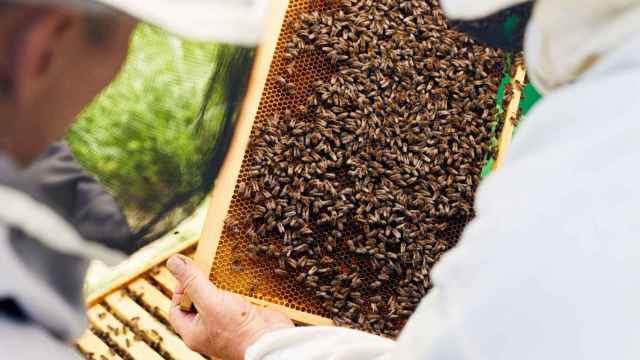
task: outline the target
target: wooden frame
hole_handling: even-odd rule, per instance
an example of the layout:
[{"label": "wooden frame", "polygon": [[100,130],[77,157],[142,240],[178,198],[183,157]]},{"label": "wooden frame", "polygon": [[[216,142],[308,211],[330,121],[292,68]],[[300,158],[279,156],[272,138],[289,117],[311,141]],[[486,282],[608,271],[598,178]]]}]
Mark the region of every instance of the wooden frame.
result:
[{"label": "wooden frame", "polygon": [[517,84],[524,84],[526,73],[525,69],[521,66],[518,66],[512,79],[511,84],[512,92],[513,96],[507,108],[505,115],[504,125],[498,141],[498,154],[493,169],[494,171],[502,167],[509,147],[512,141],[513,133],[515,129],[514,124],[519,112],[520,101],[522,98],[522,87]]},{"label": "wooden frame", "polygon": [[148,262],[144,265],[122,276],[111,282],[106,286],[87,295],[86,302],[88,308],[99,303],[110,294],[120,289],[125,287],[130,283],[147,272],[159,265],[167,261],[172,255],[184,252],[198,244],[199,238],[179,244],[165,253],[158,254],[153,260]]},{"label": "wooden frame", "polygon": [[[265,86],[288,4],[288,0],[277,0],[273,2],[272,14],[264,42],[257,54],[247,96],[237,123],[235,135],[220,172],[215,188],[212,193],[208,213],[202,233],[194,258],[195,262],[206,275],[211,273],[219,244],[223,231],[226,215],[230,207],[237,180],[240,172],[244,155],[249,143],[251,132]],[[513,120],[517,115],[521,93],[520,87],[513,86],[517,80],[523,84],[525,73],[523,67],[518,67],[512,83],[514,94],[505,116],[505,123],[498,142],[499,148],[494,170],[502,165],[514,129]],[[332,320],[261,300],[244,296],[248,300],[254,304],[275,309],[282,311],[295,321],[309,325],[333,325]],[[193,305],[191,300],[186,295],[181,304],[181,308],[186,311],[190,311]]]}]

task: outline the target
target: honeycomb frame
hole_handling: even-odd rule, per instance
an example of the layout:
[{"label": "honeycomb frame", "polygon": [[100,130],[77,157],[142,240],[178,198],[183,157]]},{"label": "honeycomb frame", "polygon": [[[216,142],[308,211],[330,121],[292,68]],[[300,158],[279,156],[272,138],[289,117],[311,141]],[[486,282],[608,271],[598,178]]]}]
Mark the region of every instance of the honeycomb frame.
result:
[{"label": "honeycomb frame", "polygon": [[[246,99],[236,126],[236,132],[210,200],[210,209],[195,256],[195,261],[219,288],[242,295],[255,304],[281,310],[299,323],[310,325],[328,325],[333,323],[328,312],[322,308],[320,301],[311,294],[305,292],[293,278],[278,277],[271,270],[276,266],[267,259],[256,261],[245,256],[245,250],[251,242],[245,229],[238,229],[236,224],[242,221],[252,205],[249,201],[241,199],[236,185],[247,178],[248,169],[252,164],[251,154],[247,153],[248,145],[260,126],[270,117],[287,109],[294,109],[303,104],[314,82],[329,79],[333,67],[319,54],[303,54],[296,62],[293,81],[300,90],[296,96],[288,96],[282,87],[278,85],[277,78],[285,73],[285,67],[289,64],[284,57],[284,50],[292,35],[292,30],[288,23],[303,13],[325,10],[327,2],[311,0],[274,0],[273,16],[263,43],[258,52]],[[505,124],[498,142],[498,158],[494,167],[500,166],[513,132],[510,119],[516,116],[521,94],[515,94],[505,116]],[[470,219],[462,219],[439,237],[458,237]],[[524,70],[519,68],[513,81],[524,82]],[[185,310],[191,307],[191,301],[186,298],[182,305]]]}]

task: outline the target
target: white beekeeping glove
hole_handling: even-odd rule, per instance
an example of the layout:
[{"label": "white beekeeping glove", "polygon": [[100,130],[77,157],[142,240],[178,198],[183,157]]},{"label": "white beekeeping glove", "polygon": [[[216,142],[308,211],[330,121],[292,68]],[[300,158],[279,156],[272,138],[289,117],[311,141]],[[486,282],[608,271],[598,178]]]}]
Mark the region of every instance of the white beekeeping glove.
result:
[{"label": "white beekeeping glove", "polygon": [[632,38],[640,35],[640,0],[538,0],[534,10],[534,14],[525,39],[525,53],[530,78],[539,89],[545,92],[550,91],[577,79],[604,57],[626,43]]},{"label": "white beekeeping glove", "polygon": [[213,41],[237,45],[254,46],[261,40],[263,25],[268,8],[269,0],[5,0],[9,2],[20,3],[45,4],[69,6],[87,11],[100,11],[110,8],[124,12],[142,21],[153,24],[182,37],[200,41]]},{"label": "white beekeeping glove", "polygon": [[[640,0],[536,0],[533,15],[529,25],[525,39],[525,55],[530,78],[539,90],[548,92],[577,79],[602,58],[622,45],[627,41],[640,33]],[[441,0],[441,4],[445,12],[450,18],[466,20],[486,17],[498,11],[525,2],[524,0]]]}]

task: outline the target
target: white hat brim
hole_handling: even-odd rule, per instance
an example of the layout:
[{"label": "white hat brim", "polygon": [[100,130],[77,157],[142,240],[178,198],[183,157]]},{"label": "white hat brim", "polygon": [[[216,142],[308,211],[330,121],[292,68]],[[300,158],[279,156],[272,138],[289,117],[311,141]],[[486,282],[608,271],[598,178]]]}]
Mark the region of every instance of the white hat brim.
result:
[{"label": "white hat brim", "polygon": [[268,2],[264,0],[240,1],[222,0],[98,0],[96,1],[124,12],[142,21],[153,24],[182,37],[198,41],[212,41],[250,46],[257,45],[261,38]]},{"label": "white hat brim", "polygon": [[463,20],[470,20],[483,18],[489,16],[507,8],[527,2],[529,0],[440,0],[440,4],[447,16],[452,19]]}]

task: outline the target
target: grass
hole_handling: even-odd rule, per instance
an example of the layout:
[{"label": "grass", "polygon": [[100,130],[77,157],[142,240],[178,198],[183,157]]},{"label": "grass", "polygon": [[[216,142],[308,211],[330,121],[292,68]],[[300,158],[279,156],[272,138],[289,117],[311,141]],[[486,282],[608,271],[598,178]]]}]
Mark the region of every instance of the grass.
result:
[{"label": "grass", "polygon": [[[163,196],[189,189],[199,180],[189,175],[195,167],[202,166],[200,156],[203,144],[200,137],[194,136],[193,123],[199,111],[202,97],[214,63],[218,46],[214,45],[181,41],[154,27],[141,24],[134,34],[129,57],[120,75],[80,116],[76,125],[69,133],[67,138],[78,160],[103,183],[109,188],[127,213],[146,213],[150,215],[159,210]],[[210,126],[206,130],[214,139],[220,123],[213,108],[207,122]]]}]

